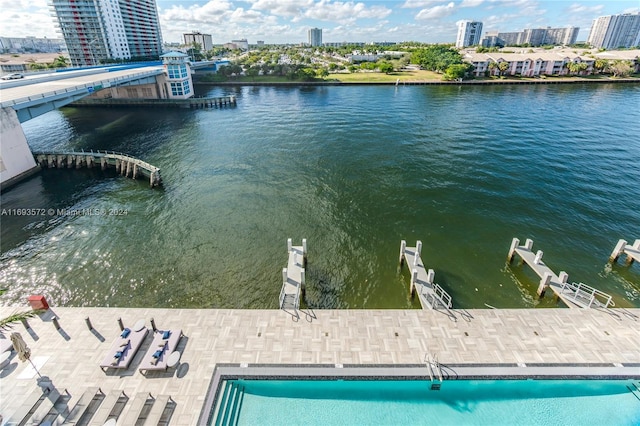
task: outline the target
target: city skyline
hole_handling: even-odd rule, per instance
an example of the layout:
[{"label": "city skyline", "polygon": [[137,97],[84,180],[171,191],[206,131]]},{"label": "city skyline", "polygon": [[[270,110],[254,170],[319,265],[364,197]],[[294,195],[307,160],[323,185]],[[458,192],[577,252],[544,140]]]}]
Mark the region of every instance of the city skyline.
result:
[{"label": "city skyline", "polygon": [[[323,42],[414,41],[436,43],[456,43],[457,21],[464,20],[482,21],[484,33],[488,31],[520,31],[527,28],[580,26],[578,41],[586,41],[593,19],[600,16],[625,13],[636,13],[640,11],[637,1],[591,1],[467,0],[453,1],[419,0],[385,1],[376,0],[358,1],[296,0],[250,0],[244,1],[222,0],[201,1],[189,0],[157,0],[162,35],[165,42],[181,42],[183,33],[198,31],[212,35],[214,44],[221,44],[237,38],[247,38],[252,45],[262,39],[268,44],[297,43],[306,42],[308,29],[317,27],[323,30]],[[23,37],[27,36],[61,38],[54,28],[55,18],[50,14],[46,0],[12,2],[0,0],[4,13],[0,20],[3,37]]]}]

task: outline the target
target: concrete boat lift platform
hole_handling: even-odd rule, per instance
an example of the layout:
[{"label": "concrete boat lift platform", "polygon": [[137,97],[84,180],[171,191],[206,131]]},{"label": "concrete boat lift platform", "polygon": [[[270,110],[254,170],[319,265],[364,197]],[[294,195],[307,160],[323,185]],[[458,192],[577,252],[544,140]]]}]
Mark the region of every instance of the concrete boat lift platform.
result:
[{"label": "concrete boat lift platform", "polygon": [[631,265],[635,259],[635,261],[640,262],[640,239],[636,239],[633,245],[628,245],[627,240],[620,239],[614,249],[610,257],[609,261],[612,263],[616,262],[620,256],[620,255],[625,254],[627,255],[626,264]]},{"label": "concrete boat lift platform", "polygon": [[401,240],[399,265],[402,265],[405,261],[411,272],[411,277],[410,290],[412,297],[417,292],[421,305],[423,309],[432,309],[436,310],[441,309],[448,310],[452,308],[452,300],[450,295],[438,284],[433,282],[435,273],[433,269],[426,270],[421,258],[422,241],[418,240],[415,247],[406,247],[406,240]]},{"label": "concrete boat lift platform", "polygon": [[606,308],[615,306],[611,296],[583,283],[572,283],[568,282],[568,275],[565,271],[561,271],[557,276],[542,260],[543,253],[540,249],[534,254],[532,250],[533,242],[531,239],[527,239],[524,245],[520,245],[519,239],[513,238],[507,259],[510,264],[513,259],[515,253],[541,278],[538,288],[537,293],[542,298],[549,287],[569,308]]},{"label": "concrete boat lift platform", "polygon": [[285,310],[290,309],[295,310],[299,309],[300,301],[300,294],[304,298],[305,290],[305,269],[307,258],[307,244],[306,239],[302,239],[302,246],[292,246],[292,239],[287,239],[288,261],[287,268],[283,268],[282,273],[283,279],[283,283],[279,299],[279,308]]}]

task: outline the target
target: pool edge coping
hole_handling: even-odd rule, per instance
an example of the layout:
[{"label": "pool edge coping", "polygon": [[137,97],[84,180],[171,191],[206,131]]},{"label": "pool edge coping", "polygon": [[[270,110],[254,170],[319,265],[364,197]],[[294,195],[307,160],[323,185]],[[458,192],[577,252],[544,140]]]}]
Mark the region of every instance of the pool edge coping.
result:
[{"label": "pool edge coping", "polygon": [[[292,379],[305,380],[430,380],[428,368],[425,364],[393,364],[383,365],[347,364],[311,364],[307,365],[295,364],[216,364],[198,420],[198,426],[208,426],[215,413],[217,401],[223,381],[239,379],[264,380],[288,380]],[[507,363],[509,364],[441,364],[443,381],[458,380],[520,380],[524,379],[553,380],[571,379],[576,380],[640,380],[640,363],[622,364],[601,363],[569,364],[519,363],[521,364]]]}]

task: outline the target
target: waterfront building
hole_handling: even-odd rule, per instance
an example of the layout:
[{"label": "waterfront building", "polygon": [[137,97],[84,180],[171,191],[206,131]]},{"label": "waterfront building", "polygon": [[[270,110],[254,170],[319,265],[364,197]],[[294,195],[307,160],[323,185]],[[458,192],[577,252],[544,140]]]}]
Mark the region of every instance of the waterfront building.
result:
[{"label": "waterfront building", "polygon": [[57,21],[57,25],[64,38],[72,64],[76,66],[96,65],[107,60],[142,58],[157,58],[162,52],[162,41],[159,22],[155,0],[52,0],[51,5]]},{"label": "waterfront building", "polygon": [[576,42],[579,31],[579,27],[556,28],[543,28],[525,29],[519,32],[488,32],[482,39],[480,44],[485,47],[499,47],[519,45],[528,45],[534,47],[545,45],[570,45]]},{"label": "waterfront building", "polygon": [[308,30],[308,44],[313,47],[323,46],[322,45],[322,29],[316,28],[312,28]]},{"label": "waterfront building", "polygon": [[466,52],[464,55],[464,60],[471,63],[474,67],[473,75],[477,77],[488,75],[498,75],[500,72],[498,68],[490,65],[492,63],[498,64],[502,62],[508,63],[508,67],[501,75],[519,75],[525,77],[534,77],[544,75],[566,75],[570,73],[566,65],[571,62],[576,63],[585,63],[588,67],[580,74],[585,75],[593,73],[595,61],[593,57],[579,55],[567,50],[560,50],[558,51],[543,51],[520,53],[508,53],[500,52],[486,53]]},{"label": "waterfront building", "polygon": [[640,45],[640,12],[633,14],[627,14],[603,16],[596,18],[593,22],[587,41],[592,47],[608,49],[626,48]]},{"label": "waterfront building", "polygon": [[212,36],[209,34],[204,34],[197,32],[187,33],[183,34],[184,44],[190,46],[197,42],[201,47],[201,51],[205,52],[213,49]]},{"label": "waterfront building", "polygon": [[169,99],[186,99],[193,96],[193,85],[190,67],[188,61],[188,55],[181,52],[170,52],[161,56],[167,73],[167,91]]},{"label": "waterfront building", "polygon": [[483,23],[478,21],[472,21],[464,20],[458,22],[458,30],[456,42],[456,47],[462,48],[463,47],[472,46],[480,44]]},{"label": "waterfront building", "polygon": [[66,51],[64,40],[58,39],[27,37],[20,38],[16,37],[0,37],[0,52],[5,53],[56,53]]}]

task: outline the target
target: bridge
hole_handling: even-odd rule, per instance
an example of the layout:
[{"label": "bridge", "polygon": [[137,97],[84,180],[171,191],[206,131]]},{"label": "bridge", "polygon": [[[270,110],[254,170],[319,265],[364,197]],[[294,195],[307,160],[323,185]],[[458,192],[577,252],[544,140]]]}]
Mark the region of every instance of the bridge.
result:
[{"label": "bridge", "polygon": [[122,67],[102,68],[38,75],[15,81],[7,82],[0,85],[0,108],[14,108],[20,123],[61,107],[80,99],[102,89],[117,86],[123,86],[156,83],[156,76],[165,74],[161,65],[122,69]]},{"label": "bridge", "polygon": [[[21,127],[21,123],[94,94],[98,99],[117,98],[135,99],[139,98],[159,100],[190,97],[193,93],[173,93],[173,77],[167,73],[164,66],[175,66],[173,57],[167,57],[163,64],[157,63],[138,65],[127,64],[48,73],[34,73],[22,79],[0,82],[0,118],[2,125],[0,137],[3,141],[0,152],[0,188],[4,189],[37,172],[39,168],[35,163]],[[216,61],[192,63],[183,60],[184,55],[180,54],[182,62],[178,65],[187,65],[188,82],[184,83],[186,87],[192,87],[189,69],[207,68],[216,65]]]}]

